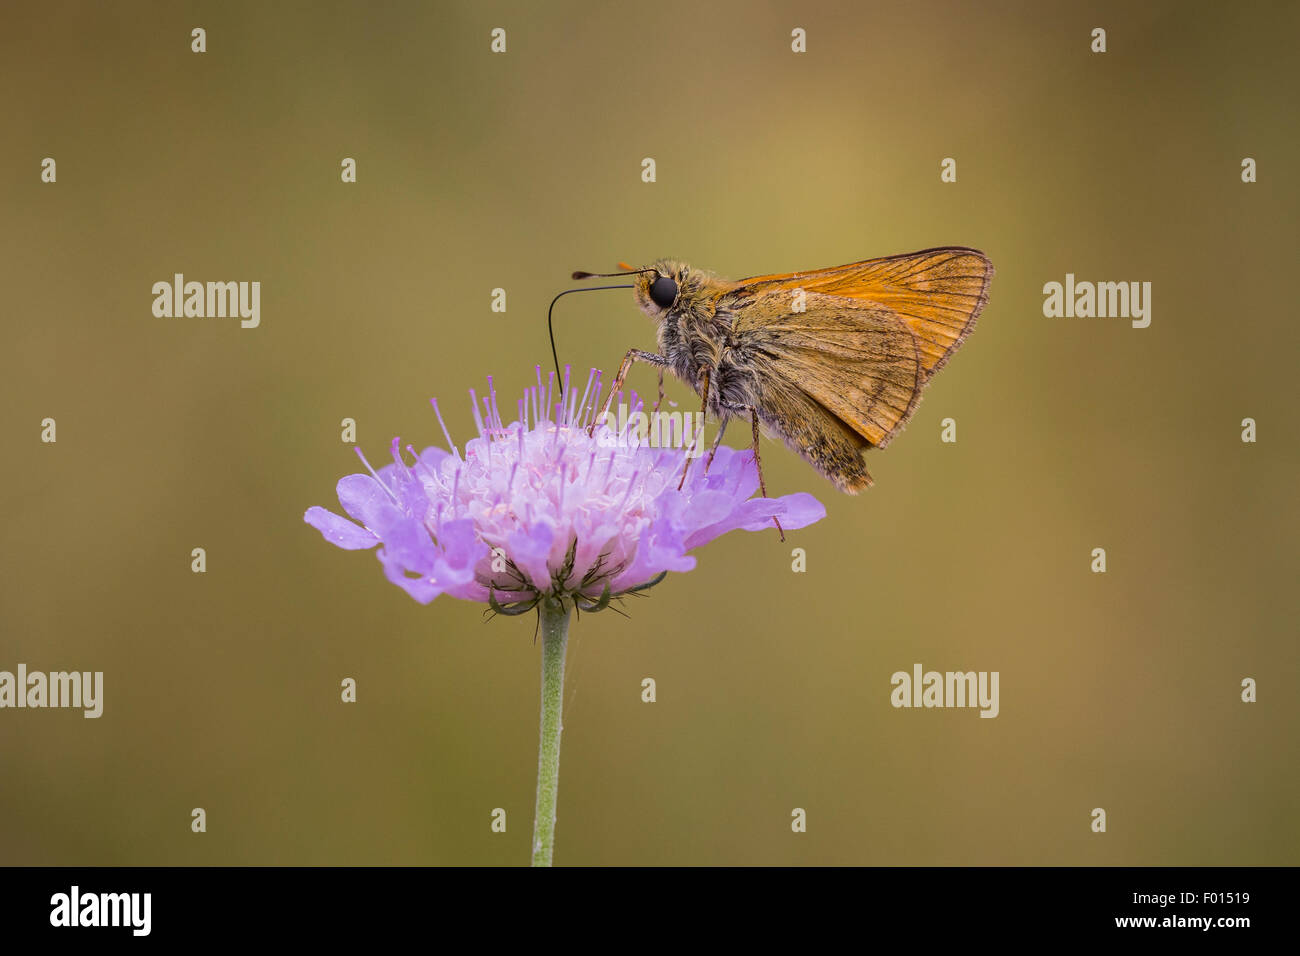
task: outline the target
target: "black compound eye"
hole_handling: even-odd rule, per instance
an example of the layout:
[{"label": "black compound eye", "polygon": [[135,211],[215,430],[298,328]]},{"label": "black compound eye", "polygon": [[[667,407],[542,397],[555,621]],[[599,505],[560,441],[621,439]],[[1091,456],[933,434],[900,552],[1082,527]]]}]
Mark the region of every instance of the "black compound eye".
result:
[{"label": "black compound eye", "polygon": [[663,309],[670,308],[676,300],[678,292],[678,285],[673,279],[665,276],[659,276],[653,283],[649,291],[650,298],[658,306]]}]

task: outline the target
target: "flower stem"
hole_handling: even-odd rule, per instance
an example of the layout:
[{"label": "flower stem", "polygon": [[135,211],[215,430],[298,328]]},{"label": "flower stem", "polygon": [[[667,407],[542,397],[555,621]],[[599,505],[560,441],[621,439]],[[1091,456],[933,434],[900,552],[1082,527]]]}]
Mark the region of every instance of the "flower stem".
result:
[{"label": "flower stem", "polygon": [[532,866],[551,866],[555,833],[559,775],[559,760],[562,725],[563,678],[570,611],[569,605],[553,599],[544,599],[539,605],[542,648],[541,710],[536,810],[532,862]]}]

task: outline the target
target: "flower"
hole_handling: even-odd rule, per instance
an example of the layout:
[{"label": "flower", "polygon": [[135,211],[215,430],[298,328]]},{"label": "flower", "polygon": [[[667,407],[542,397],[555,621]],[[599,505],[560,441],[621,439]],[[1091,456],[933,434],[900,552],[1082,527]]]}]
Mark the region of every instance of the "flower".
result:
[{"label": "flower", "polygon": [[357,450],[369,473],[348,475],[337,482],[338,499],[351,521],[316,505],[303,518],[334,545],[350,550],[376,547],[387,578],[423,604],[442,594],[491,604],[495,610],[520,613],[544,598],[572,599],[581,610],[599,610],[613,598],[653,584],[669,571],[691,571],[696,561],[688,552],[729,531],[771,529],[775,517],[789,531],[824,518],[825,508],[809,494],[797,493],[778,498],[751,498],[759,485],[753,454],[720,446],[706,474],[705,457],[693,464],[680,491],[681,472],[692,460],[682,448],[652,447],[628,421],[614,429],[602,420],[591,430],[602,387],[594,369],[581,397],[566,387],[552,406],[553,374],[544,388],[539,367],[536,386],[526,389],[515,421],[504,424],[490,376],[480,412],[478,395],[469,390],[479,437],[469,440],[462,456],[449,435],[435,399],[432,403],[451,451],[430,447],[418,453],[408,444],[409,463],[393,438],[391,463],[376,471]]}]

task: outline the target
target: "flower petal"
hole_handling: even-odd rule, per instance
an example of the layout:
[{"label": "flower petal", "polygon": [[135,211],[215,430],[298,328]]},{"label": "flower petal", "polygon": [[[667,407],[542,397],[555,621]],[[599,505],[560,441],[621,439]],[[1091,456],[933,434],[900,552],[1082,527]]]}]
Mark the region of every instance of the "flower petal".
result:
[{"label": "flower petal", "polygon": [[327,541],[345,550],[360,550],[374,547],[380,540],[373,532],[319,506],[313,506],[306,511],[304,519],[308,524],[319,530]]},{"label": "flower petal", "polygon": [[373,477],[363,474],[352,474],[340,479],[336,487],[338,498],[348,515],[372,530],[377,530],[398,515],[390,495]]}]

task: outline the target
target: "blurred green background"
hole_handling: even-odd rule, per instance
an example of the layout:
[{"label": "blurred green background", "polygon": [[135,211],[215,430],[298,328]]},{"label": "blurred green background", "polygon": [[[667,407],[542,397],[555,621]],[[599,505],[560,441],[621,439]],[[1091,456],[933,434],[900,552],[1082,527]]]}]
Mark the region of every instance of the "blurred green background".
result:
[{"label": "blurred green background", "polygon": [[[781,545],[774,532],[726,537],[628,611],[582,618],[570,638],[557,864],[1292,864],[1300,862],[1297,785],[1295,302],[1295,4],[688,3],[11,3],[0,14],[2,373],[6,566],[0,582],[0,668],[104,670],[105,712],[0,710],[0,862],[11,864],[514,864],[528,861],[535,785],[539,653],[531,618],[484,620],[479,606],[443,598],[424,608],[386,581],[373,554],[337,551],[301,520],[357,463],[339,421],[355,417],[363,450],[383,461],[390,438],[442,444],[428,398],[439,396],[458,442],[471,433],[467,393],[490,373],[508,396],[550,362],[544,309],[572,272],[673,255],[730,277],[812,268],[950,243],[983,248],[998,269],[979,329],[930,388],[905,434],[868,460],[877,486],[850,499],[777,444],[763,458],[772,492],[814,491],[830,516]],[[557,317],[562,362],[611,369],[628,346],[653,348],[653,327],[622,292],[565,299]],[[889,675],[914,665],[1001,672],[1001,715],[891,708]],[[153,317],[151,285],[178,271],[195,280],[260,280],[262,324]],[[1043,317],[1042,285],[1077,278],[1153,282],[1153,323]],[[1089,573],[1092,548],[1107,548],[1109,573]],[[190,833],[190,808],[207,809],[208,833]],[[359,702],[340,703],[339,681],[356,677]],[[507,29],[507,54],[489,53],[489,31]],[[1259,161],[1259,183],[1239,181],[1244,156]],[[1239,702],[1245,676],[1259,681],[1259,703]],[[57,445],[39,442],[42,418],[57,419]],[[1090,832],[1091,808],[1108,810],[1108,833]],[[1259,443],[1239,441],[1245,416],[1258,419]],[[957,419],[958,443],[939,442],[942,418]],[[1108,53],[1089,52],[1095,26],[1108,29]],[[358,183],[340,183],[342,158],[357,159]],[[957,159],[958,183],[940,183],[942,158]],[[43,157],[57,159],[57,184],[39,182]],[[808,833],[791,833],[791,808],[807,809]],[[658,680],[658,703],[640,702],[644,676]],[[793,546],[807,549],[808,573],[791,573]],[[792,28],[807,29],[807,54],[790,52]],[[190,572],[193,547],[207,549],[208,573]],[[507,313],[489,311],[492,288],[507,289]],[[191,53],[190,29],[202,26],[209,51]],[[489,831],[495,807],[507,809],[507,833]],[[658,182],[640,182],[645,156],[657,160]]]}]

